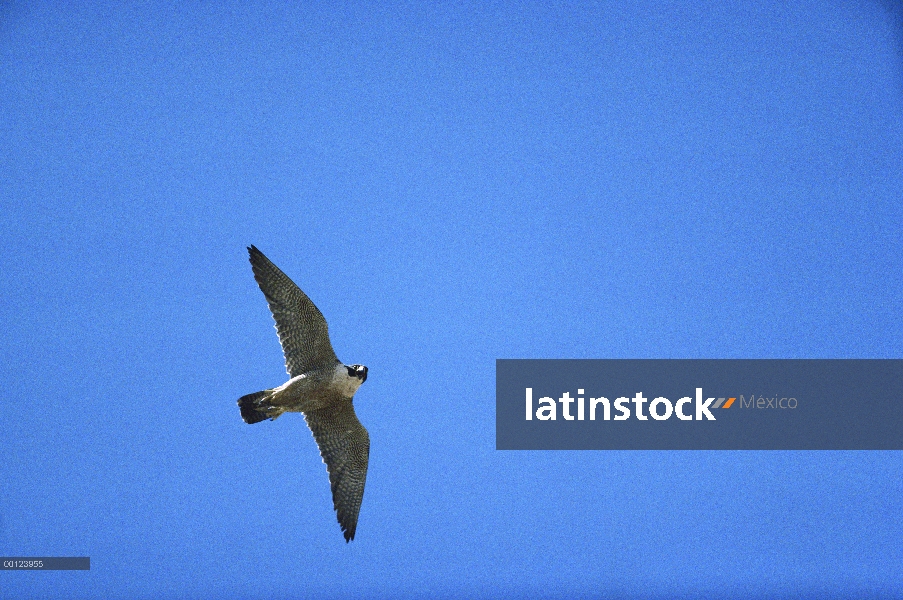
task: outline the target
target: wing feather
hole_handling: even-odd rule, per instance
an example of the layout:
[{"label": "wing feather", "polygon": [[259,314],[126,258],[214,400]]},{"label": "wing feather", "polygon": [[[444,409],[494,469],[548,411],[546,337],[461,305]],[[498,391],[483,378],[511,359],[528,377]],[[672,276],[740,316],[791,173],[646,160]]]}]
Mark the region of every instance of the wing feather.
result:
[{"label": "wing feather", "polygon": [[252,244],[248,249],[254,277],[265,296],[276,324],[276,328],[284,354],[287,373],[293,378],[310,370],[329,366],[338,360],[331,345],[328,333],[328,326],[321,312],[301,289]]},{"label": "wing feather", "polygon": [[340,526],[347,542],[354,539],[355,532],[363,496],[368,466],[370,441],[366,430],[357,418],[350,398],[344,398],[325,408],[305,413],[305,418],[314,436],[329,474],[334,506]]}]

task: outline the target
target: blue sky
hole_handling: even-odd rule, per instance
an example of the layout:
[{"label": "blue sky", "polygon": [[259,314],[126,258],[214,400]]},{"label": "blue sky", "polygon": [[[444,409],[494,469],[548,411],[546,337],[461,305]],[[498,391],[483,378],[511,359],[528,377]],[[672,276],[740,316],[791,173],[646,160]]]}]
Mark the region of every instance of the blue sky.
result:
[{"label": "blue sky", "polygon": [[[85,3],[6,2],[0,9],[0,323],[0,457],[0,555],[91,556],[91,572],[0,573],[0,597],[269,598],[366,596],[375,597],[893,597],[903,596],[903,456],[898,452],[501,452],[495,450],[495,358],[903,358],[903,10],[897,2],[861,2],[451,3]],[[333,514],[326,471],[300,415],[250,426],[240,420],[237,397],[285,382],[281,351],[264,298],[253,280],[245,247],[254,243],[306,291],[327,318],[338,358],[370,367],[354,405],[372,440],[367,487],[355,541],[346,546]]]}]

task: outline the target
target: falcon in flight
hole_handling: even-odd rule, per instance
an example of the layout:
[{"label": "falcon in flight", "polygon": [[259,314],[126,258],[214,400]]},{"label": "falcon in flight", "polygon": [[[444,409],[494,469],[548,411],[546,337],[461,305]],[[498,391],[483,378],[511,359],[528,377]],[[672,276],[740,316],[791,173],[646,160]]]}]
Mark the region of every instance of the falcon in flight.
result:
[{"label": "falcon in flight", "polygon": [[267,419],[274,420],[285,412],[302,412],[312,432],[329,474],[334,506],[346,543],[354,539],[367,474],[369,451],[369,435],[358,419],[353,408],[353,395],[367,378],[367,366],[345,365],[336,357],[329,338],[327,324],[323,316],[308,296],[252,244],[248,249],[254,276],[268,303],[282,347],[289,380],[281,386],[243,396],[238,401],[243,420],[250,425]]}]

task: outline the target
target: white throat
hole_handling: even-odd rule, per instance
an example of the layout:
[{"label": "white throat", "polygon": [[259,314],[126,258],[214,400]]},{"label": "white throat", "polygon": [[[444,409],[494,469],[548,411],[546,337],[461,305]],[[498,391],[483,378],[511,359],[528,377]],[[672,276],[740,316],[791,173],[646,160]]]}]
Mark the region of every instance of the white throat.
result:
[{"label": "white throat", "polygon": [[347,367],[340,362],[336,367],[333,377],[333,388],[339,391],[346,397],[352,397],[361,385],[363,381],[355,376],[349,376]]}]

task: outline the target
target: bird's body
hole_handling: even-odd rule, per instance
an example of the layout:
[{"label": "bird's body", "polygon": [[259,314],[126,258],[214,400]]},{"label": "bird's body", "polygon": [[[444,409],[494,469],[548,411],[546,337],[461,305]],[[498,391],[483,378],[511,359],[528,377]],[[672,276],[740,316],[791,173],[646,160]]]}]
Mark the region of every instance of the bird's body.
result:
[{"label": "bird's body", "polygon": [[248,423],[256,423],[268,419],[274,420],[286,412],[302,412],[313,434],[329,473],[335,511],[347,542],[354,538],[367,472],[369,453],[369,434],[357,419],[352,403],[354,394],[367,377],[367,368],[361,365],[344,365],[335,355],[329,339],[326,321],[311,300],[283,273],[252,245],[248,250],[255,277],[269,304],[283,349],[290,379],[281,386],[244,396],[237,401],[243,418]]},{"label": "bird's body", "polygon": [[338,361],[335,367],[315,370],[293,377],[281,386],[246,396],[244,398],[255,397],[250,401],[238,404],[246,409],[242,414],[246,421],[261,416],[260,420],[269,419],[274,420],[286,412],[299,412],[304,413],[325,408],[352,398],[362,382],[358,377],[349,375],[347,367]]}]

